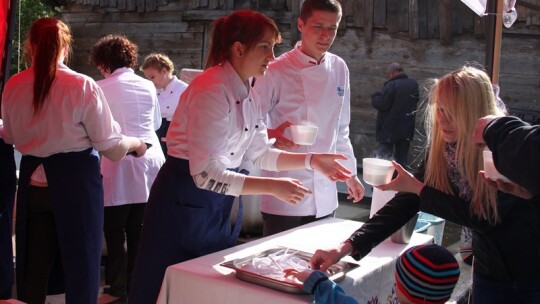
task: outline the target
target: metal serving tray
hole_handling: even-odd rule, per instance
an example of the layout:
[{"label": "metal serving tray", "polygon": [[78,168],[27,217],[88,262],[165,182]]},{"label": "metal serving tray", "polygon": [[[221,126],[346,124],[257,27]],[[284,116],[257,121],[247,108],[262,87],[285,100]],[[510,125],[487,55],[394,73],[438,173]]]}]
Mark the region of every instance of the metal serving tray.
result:
[{"label": "metal serving tray", "polygon": [[[282,280],[262,275],[261,274],[244,270],[242,267],[248,264],[253,264],[253,260],[256,258],[263,258],[275,253],[287,249],[283,247],[270,249],[257,254],[225,262],[219,265],[235,270],[235,275],[238,279],[284,292],[298,294],[305,294],[302,288],[302,284],[285,280],[285,278]],[[344,279],[346,273],[351,270],[359,266],[358,264],[340,261],[329,268],[326,272],[330,279],[335,282],[339,282]],[[289,249],[289,251],[294,253],[295,256],[308,262],[313,257],[311,253]]]}]

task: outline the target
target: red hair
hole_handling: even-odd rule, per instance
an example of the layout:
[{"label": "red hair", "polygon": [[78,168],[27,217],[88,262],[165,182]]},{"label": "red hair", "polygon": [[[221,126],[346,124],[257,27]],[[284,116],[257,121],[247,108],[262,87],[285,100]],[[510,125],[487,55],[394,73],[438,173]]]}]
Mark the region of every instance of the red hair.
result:
[{"label": "red hair", "polygon": [[228,60],[230,56],[230,48],[235,42],[239,42],[246,46],[246,50],[251,50],[263,37],[265,33],[265,29],[273,30],[275,43],[281,42],[281,36],[278,28],[274,21],[268,17],[258,12],[251,10],[241,10],[235,12],[228,16],[221,17],[215,20],[212,25],[211,45],[205,65],[205,69],[221,64]]},{"label": "red hair", "polygon": [[71,31],[65,23],[57,19],[51,18],[41,18],[34,22],[31,27],[27,39],[27,45],[30,49],[30,53],[32,60],[32,64],[35,75],[33,93],[33,99],[34,113],[38,115],[49,93],[56,76],[58,60],[64,48],[70,48],[72,41]]}]

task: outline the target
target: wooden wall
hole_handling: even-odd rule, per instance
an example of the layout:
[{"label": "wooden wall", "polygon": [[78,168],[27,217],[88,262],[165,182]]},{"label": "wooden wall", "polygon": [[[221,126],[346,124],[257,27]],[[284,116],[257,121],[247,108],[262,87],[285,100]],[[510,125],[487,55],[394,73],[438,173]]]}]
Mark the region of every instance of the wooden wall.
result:
[{"label": "wooden wall", "polygon": [[[371,96],[386,80],[383,71],[390,62],[400,62],[409,76],[416,79],[423,85],[431,78],[440,76],[467,63],[483,65],[485,61],[486,43],[484,35],[484,18],[480,18],[458,0],[341,0],[344,15],[335,41],[331,51],[339,55],[348,63],[351,74],[351,97],[352,111],[351,138],[358,158],[370,155],[374,148],[374,130],[376,111],[370,106]],[[253,9],[261,11],[276,20],[282,32],[284,42],[275,49],[277,55],[287,51],[300,37],[296,27],[300,0],[76,0],[68,3],[62,10],[62,17],[71,25],[75,38],[73,69],[100,78],[99,73],[88,64],[88,52],[97,39],[107,34],[124,34],[139,45],[141,58],[153,51],[164,52],[172,58],[177,68],[201,68],[207,51],[210,26],[212,21],[237,9]],[[540,0],[518,1],[518,21],[512,28],[503,30],[500,75],[501,97],[510,107],[529,110],[540,110]]]}]

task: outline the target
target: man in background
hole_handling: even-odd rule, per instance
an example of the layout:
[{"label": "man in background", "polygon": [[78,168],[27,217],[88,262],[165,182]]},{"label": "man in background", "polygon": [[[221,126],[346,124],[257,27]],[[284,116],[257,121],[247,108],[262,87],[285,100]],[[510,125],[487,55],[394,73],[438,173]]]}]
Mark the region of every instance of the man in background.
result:
[{"label": "man in background", "polygon": [[388,159],[393,159],[406,168],[408,168],[408,163],[407,158],[411,140],[413,139],[415,127],[415,112],[419,96],[418,83],[414,80],[408,77],[399,63],[391,63],[386,70],[386,74],[389,80],[385,82],[382,90],[375,93],[372,97],[372,106],[378,110],[376,125],[376,139],[379,144],[379,149],[377,153],[377,157]]}]

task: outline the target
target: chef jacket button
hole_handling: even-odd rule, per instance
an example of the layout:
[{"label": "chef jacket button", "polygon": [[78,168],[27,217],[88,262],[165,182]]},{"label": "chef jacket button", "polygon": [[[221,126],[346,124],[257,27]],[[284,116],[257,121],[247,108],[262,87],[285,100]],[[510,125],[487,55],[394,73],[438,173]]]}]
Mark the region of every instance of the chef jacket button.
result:
[{"label": "chef jacket button", "polygon": [[236,104],[240,104],[240,100],[239,102],[237,99]]},{"label": "chef jacket button", "polygon": [[247,127],[243,130],[248,131],[248,128]]},{"label": "chef jacket button", "polygon": [[230,155],[234,155],[234,152],[231,152]]},{"label": "chef jacket button", "polygon": [[258,125],[256,125],[255,128],[258,128]]},{"label": "chef jacket button", "polygon": [[171,95],[173,92],[174,91],[171,91]]},{"label": "chef jacket button", "polygon": [[249,99],[250,102],[253,100]]},{"label": "chef jacket button", "polygon": [[171,108],[169,107],[171,106],[167,106],[167,109]]}]

